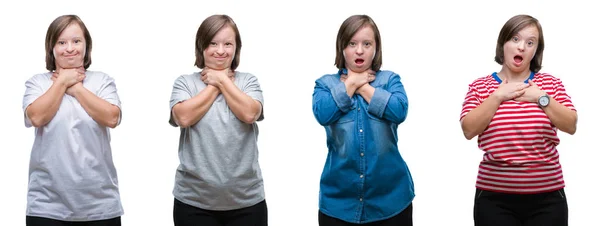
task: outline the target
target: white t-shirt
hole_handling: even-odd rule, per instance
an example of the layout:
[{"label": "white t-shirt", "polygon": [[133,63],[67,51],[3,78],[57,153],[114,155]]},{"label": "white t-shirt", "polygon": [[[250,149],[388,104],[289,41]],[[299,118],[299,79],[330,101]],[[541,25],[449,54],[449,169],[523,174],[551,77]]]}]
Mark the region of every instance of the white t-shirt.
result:
[{"label": "white t-shirt", "polygon": [[[117,175],[112,159],[109,128],[98,124],[91,118],[77,100],[68,94],[64,94],[61,104],[55,116],[44,126],[35,129],[35,139],[31,153],[29,171],[29,178],[26,215],[68,221],[89,221],[109,219],[124,215],[119,195]],[[102,72],[86,71],[86,77],[83,82],[84,87],[99,97],[120,108],[120,102],[115,84],[114,79]],[[26,113],[26,108],[49,89],[53,83],[51,79],[52,73],[36,74],[25,83],[26,89],[23,100],[23,109]],[[24,113],[26,127],[31,127],[32,123]]]}]

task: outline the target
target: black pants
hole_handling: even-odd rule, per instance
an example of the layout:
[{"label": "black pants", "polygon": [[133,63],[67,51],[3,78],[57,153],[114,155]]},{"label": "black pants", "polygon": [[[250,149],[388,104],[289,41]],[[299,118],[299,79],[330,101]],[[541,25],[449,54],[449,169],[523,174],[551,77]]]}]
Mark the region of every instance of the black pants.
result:
[{"label": "black pants", "polygon": [[255,205],[240,209],[225,211],[215,211],[202,209],[186,204],[175,199],[173,215],[175,226],[268,226],[268,217],[266,201],[263,201]]},{"label": "black pants", "polygon": [[477,189],[476,192],[474,206],[474,218],[475,226],[568,226],[568,209],[566,196],[563,189],[551,192],[536,194],[510,194],[494,192]]},{"label": "black pants", "polygon": [[46,218],[40,217],[26,216],[26,225],[29,226],[121,226],[121,218],[119,217],[114,218],[105,220],[89,221],[73,222],[75,221],[63,221]]},{"label": "black pants", "polygon": [[351,223],[335,218],[329,216],[324,214],[320,210],[319,213],[318,220],[320,226],[358,226],[356,225],[365,226],[413,226],[412,213],[412,202],[406,209],[391,218],[384,220],[363,224],[357,224]]}]

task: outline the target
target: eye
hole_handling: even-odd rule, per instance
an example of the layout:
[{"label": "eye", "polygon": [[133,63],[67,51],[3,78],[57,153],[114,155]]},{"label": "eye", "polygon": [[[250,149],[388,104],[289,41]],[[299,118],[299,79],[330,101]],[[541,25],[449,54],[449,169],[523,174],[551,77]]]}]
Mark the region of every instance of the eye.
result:
[{"label": "eye", "polygon": [[348,46],[352,46],[352,47],[356,45],[356,43],[354,42],[349,42]]},{"label": "eye", "polygon": [[209,45],[211,46],[215,46],[218,44],[215,42],[210,42]]},{"label": "eye", "polygon": [[512,39],[512,41],[516,42],[520,40],[519,39],[517,36],[513,36]]},{"label": "eye", "polygon": [[233,43],[229,42],[227,42],[226,45],[231,46],[233,46]]},{"label": "eye", "polygon": [[57,44],[62,45],[63,45],[67,42],[63,41],[58,41]]},{"label": "eye", "polygon": [[372,43],[370,42],[365,42],[364,45],[368,47],[372,45]]},{"label": "eye", "polygon": [[78,39],[73,42],[75,43],[80,43],[82,41]]},{"label": "eye", "polygon": [[531,47],[532,46],[535,44],[534,41],[530,41],[532,40],[528,41],[527,45]]}]

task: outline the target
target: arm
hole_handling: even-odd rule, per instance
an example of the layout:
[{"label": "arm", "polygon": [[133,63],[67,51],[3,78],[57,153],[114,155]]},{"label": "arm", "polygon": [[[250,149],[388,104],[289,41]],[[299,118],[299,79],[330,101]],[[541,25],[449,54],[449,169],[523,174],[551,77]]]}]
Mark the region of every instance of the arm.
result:
[{"label": "arm", "polygon": [[[466,139],[470,140],[474,137],[482,133],[487,127],[491,121],[501,103],[502,103],[501,99],[494,95],[490,95],[487,99],[482,102],[479,106],[477,106],[468,112],[461,120],[461,125],[464,135]],[[464,105],[469,105],[473,106],[475,101],[472,97],[467,96]],[[463,106],[463,112],[465,107]]]},{"label": "arm", "polygon": [[[27,106],[25,112],[31,123],[35,127],[41,127],[47,124],[54,117],[58,110],[61,103],[67,87],[64,83],[58,82],[55,80],[49,89],[43,94],[36,99],[32,103]],[[26,82],[26,91],[25,98],[34,98],[34,91],[41,91],[39,87],[31,80]]]},{"label": "arm", "polygon": [[313,113],[318,122],[323,126],[329,125],[336,121],[344,114],[350,111],[353,105],[353,100],[347,95],[346,86],[343,82],[337,82],[330,90],[323,81],[331,78],[325,77],[316,81],[316,85],[313,94]]},{"label": "arm", "polygon": [[[577,114],[569,96],[568,96],[562,83],[559,79],[555,78],[553,81],[554,96],[549,96],[550,102],[548,106],[542,108],[554,126],[562,131],[572,135],[576,132]],[[530,87],[526,89],[524,94],[515,100],[527,102],[537,103],[539,98],[547,92],[541,90],[537,84],[530,80],[529,81]]]},{"label": "arm", "polygon": [[395,123],[399,124],[405,121],[408,111],[408,101],[407,96],[399,75],[393,74],[389,79],[388,84],[388,88],[387,90],[380,88],[374,88],[367,83],[364,88],[361,88],[361,96],[369,103],[368,110],[369,113],[377,117],[385,119]]},{"label": "arm", "polygon": [[175,82],[172,94],[171,101],[172,106],[170,123],[174,126],[179,126],[182,128],[187,128],[197,123],[208,111],[219,94],[219,90],[214,86],[208,85],[196,95],[192,97],[189,89],[184,81],[183,77],[181,77]]},{"label": "arm", "polygon": [[[234,115],[244,123],[251,124],[258,120],[261,115],[262,111],[262,104],[257,100],[252,97],[241,90],[235,85],[231,79],[222,79],[220,83],[218,83],[218,87],[225,99],[228,106],[231,110]],[[256,77],[252,76],[244,89],[245,91],[252,92],[261,92],[260,87],[258,84]]]},{"label": "arm", "polygon": [[560,130],[566,133],[573,135],[576,131],[576,127],[578,116],[570,97],[566,92],[564,85],[560,79],[556,79],[554,86],[555,94],[554,96],[550,96],[550,102],[548,106],[543,109],[553,124]]},{"label": "arm", "polygon": [[560,103],[552,97],[550,97],[550,102],[548,106],[543,109],[546,114],[549,118],[553,125],[554,125],[560,130],[564,132],[573,135],[576,131],[577,117],[577,112]]},{"label": "arm", "polygon": [[84,87],[81,82],[74,85],[67,90],[68,94],[76,98],[77,100],[90,117],[99,124],[106,127],[115,128],[119,123],[120,114],[121,112],[119,107],[110,103],[107,101],[101,98]]}]

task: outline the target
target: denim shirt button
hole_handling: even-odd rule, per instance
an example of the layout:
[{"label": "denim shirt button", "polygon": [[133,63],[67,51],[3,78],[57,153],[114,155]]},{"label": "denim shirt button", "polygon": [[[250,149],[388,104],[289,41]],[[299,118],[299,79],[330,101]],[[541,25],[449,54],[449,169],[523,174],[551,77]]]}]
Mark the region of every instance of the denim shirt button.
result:
[{"label": "denim shirt button", "polygon": [[361,133],[364,131],[361,129],[358,131]]},{"label": "denim shirt button", "polygon": [[359,198],[359,201],[362,202],[364,200],[361,198]]},{"label": "denim shirt button", "polygon": [[361,157],[364,156],[364,152],[362,152],[360,153]]},{"label": "denim shirt button", "polygon": [[362,173],[360,176],[360,178],[363,178],[364,177]]}]

